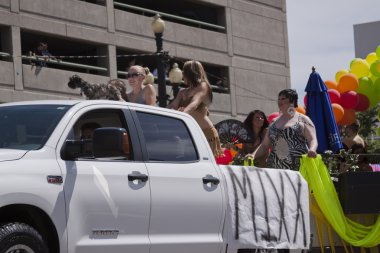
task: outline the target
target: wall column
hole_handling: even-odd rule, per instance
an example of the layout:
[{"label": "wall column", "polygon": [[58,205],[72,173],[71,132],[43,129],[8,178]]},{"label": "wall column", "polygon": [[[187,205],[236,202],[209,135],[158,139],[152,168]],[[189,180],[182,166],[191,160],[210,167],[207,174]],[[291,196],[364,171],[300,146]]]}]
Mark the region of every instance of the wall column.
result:
[{"label": "wall column", "polygon": [[13,58],[13,71],[15,83],[15,90],[22,90],[24,89],[23,82],[22,61],[21,57],[22,53],[21,48],[21,40],[20,27],[11,26],[11,31],[12,49],[11,53]]}]

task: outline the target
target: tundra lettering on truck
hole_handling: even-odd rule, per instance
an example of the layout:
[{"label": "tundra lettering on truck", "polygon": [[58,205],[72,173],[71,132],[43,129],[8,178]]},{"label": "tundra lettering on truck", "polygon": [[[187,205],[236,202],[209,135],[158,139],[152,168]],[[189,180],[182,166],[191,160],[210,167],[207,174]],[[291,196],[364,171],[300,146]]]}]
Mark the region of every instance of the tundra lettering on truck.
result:
[{"label": "tundra lettering on truck", "polygon": [[[192,117],[182,112],[137,104],[104,100],[10,102],[0,106],[0,252],[70,253],[79,252],[102,253],[106,252],[119,253],[164,253],[184,252],[235,253],[244,248],[307,248],[309,244],[308,211],[307,186],[299,188],[296,172],[282,172],[237,166],[226,167],[217,165],[203,133]],[[288,188],[290,180],[296,188],[285,193],[275,182],[279,182],[281,173]],[[247,191],[246,181],[251,188]]]}]

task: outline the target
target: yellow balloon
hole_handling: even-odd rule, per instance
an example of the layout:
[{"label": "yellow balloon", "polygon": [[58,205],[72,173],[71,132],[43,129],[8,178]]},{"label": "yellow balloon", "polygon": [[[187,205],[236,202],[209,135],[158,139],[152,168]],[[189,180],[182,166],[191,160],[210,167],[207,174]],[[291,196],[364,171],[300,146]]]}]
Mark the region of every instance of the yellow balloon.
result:
[{"label": "yellow balloon", "polygon": [[342,69],[338,71],[335,76],[336,82],[339,83],[339,81],[342,75],[349,73],[349,71],[345,69]]},{"label": "yellow balloon", "polygon": [[351,65],[350,72],[357,76],[357,78],[360,78],[366,76],[370,73],[370,66],[366,60],[360,59],[356,59]]},{"label": "yellow balloon", "polygon": [[374,52],[370,53],[369,53],[366,58],[367,63],[370,65],[376,60],[378,59],[376,53]]}]

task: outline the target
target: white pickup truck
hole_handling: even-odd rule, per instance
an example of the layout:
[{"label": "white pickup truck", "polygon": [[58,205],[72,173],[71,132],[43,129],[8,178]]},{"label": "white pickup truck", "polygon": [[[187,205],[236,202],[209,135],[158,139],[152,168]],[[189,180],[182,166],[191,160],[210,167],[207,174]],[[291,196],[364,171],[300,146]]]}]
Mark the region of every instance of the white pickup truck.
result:
[{"label": "white pickup truck", "polygon": [[[231,167],[217,165],[203,133],[195,121],[186,114],[171,110],[135,104],[103,100],[60,101],[9,102],[0,106],[0,252],[53,253],[81,252],[96,253],[172,253],[176,252],[191,253],[213,253],[238,252],[239,248],[228,245],[231,240],[237,240],[245,224],[251,227],[257,240],[275,241],[284,236],[289,241],[296,241],[293,233],[301,233],[303,248],[309,247],[308,228],[308,209],[299,202],[300,197],[298,173],[293,173],[298,182],[291,190],[286,186],[287,178],[281,175],[281,187],[275,189],[272,202],[266,191],[259,192],[257,197],[253,198],[252,184],[262,186],[265,178],[270,178],[267,172],[256,172],[260,181],[254,184],[253,179],[234,180],[229,183],[224,174],[230,172],[237,179],[238,175],[231,172]],[[284,213],[284,185],[286,191],[293,191],[297,196],[295,223],[290,225],[283,221]],[[253,216],[239,216],[238,199],[232,200],[231,196],[246,198],[248,194]],[[81,138],[81,125],[92,122],[101,126],[94,131],[92,140]],[[269,211],[280,208],[280,219],[273,219],[278,226],[271,222]],[[262,221],[253,218],[262,208]],[[228,193],[228,184],[240,190]],[[83,150],[91,144],[91,155]],[[240,170],[246,174],[250,170]],[[255,206],[263,206],[259,211]],[[259,230],[260,222],[264,229]]]}]

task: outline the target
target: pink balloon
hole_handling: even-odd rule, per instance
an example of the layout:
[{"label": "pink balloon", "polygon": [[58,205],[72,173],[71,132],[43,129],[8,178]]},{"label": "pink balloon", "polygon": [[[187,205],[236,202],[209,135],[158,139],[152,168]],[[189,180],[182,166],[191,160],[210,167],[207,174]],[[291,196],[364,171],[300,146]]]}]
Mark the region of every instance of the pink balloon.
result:
[{"label": "pink balloon", "polygon": [[341,100],[341,95],[338,90],[334,89],[330,89],[327,91],[330,98],[331,103],[335,103],[340,104]]},{"label": "pink balloon", "polygon": [[359,100],[359,98],[356,92],[354,91],[348,91],[341,94],[341,104],[343,108],[347,109],[351,109],[355,108],[358,104]]},{"label": "pink balloon", "polygon": [[267,119],[268,119],[269,124],[276,118],[280,115],[279,112],[274,112],[270,114]]},{"label": "pink balloon", "polygon": [[370,102],[367,96],[363,94],[358,93],[357,96],[358,94],[358,99],[359,101],[357,105],[354,109],[357,111],[361,111],[360,112],[364,111],[368,109],[370,105]]}]

